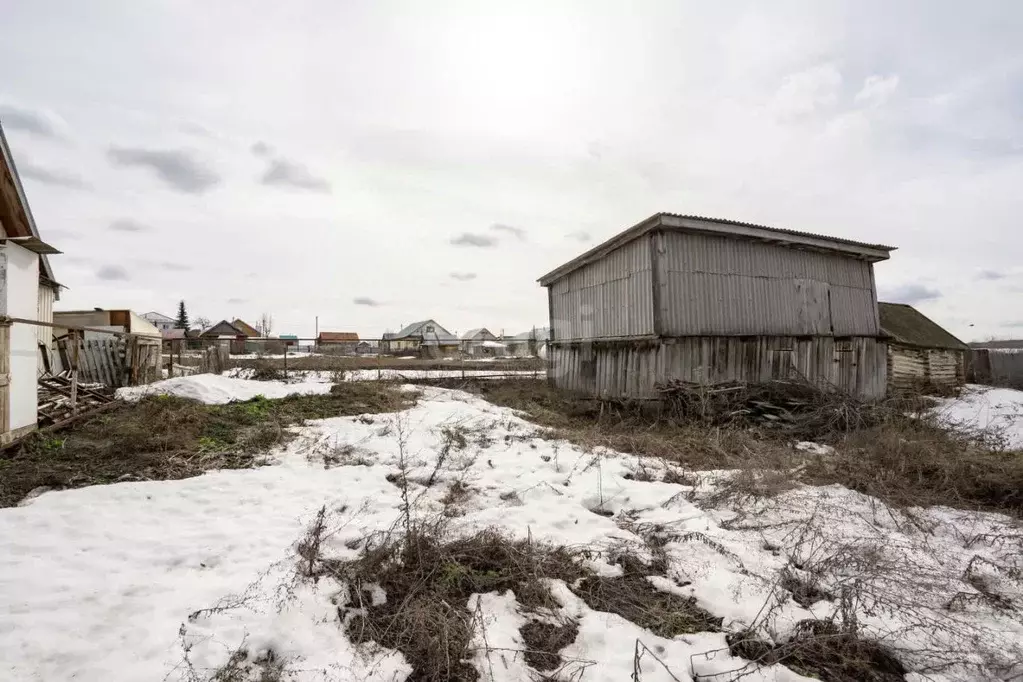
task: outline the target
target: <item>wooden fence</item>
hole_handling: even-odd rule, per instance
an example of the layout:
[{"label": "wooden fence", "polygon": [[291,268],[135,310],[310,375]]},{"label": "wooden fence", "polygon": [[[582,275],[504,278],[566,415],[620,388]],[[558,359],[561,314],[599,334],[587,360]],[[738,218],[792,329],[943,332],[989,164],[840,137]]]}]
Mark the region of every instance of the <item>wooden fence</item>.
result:
[{"label": "wooden fence", "polygon": [[79,381],[83,383],[103,384],[113,388],[150,383],[160,379],[161,355],[161,343],[136,336],[127,337],[85,338],[73,333],[56,341],[56,353],[52,370],[54,374],[70,370],[77,364]]}]

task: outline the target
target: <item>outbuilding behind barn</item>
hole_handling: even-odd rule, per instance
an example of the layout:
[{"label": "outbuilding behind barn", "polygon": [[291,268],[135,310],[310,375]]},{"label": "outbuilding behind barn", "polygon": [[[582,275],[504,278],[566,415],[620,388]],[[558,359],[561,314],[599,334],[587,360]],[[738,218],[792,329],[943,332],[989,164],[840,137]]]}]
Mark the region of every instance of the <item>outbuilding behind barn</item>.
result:
[{"label": "outbuilding behind barn", "polygon": [[965,381],[965,356],[969,347],[933,321],[908,304],[882,303],[878,304],[882,333],[887,337],[887,368],[890,392],[905,392],[923,389],[948,389],[963,385]]},{"label": "outbuilding behind barn", "polygon": [[886,350],[880,334],[873,264],[888,258],[891,247],[725,220],[659,213],[543,276],[539,282],[548,289],[552,335],[549,354],[551,380],[557,387],[607,398],[656,398],[658,383],[676,379],[707,384],[799,377],[864,398],[878,398],[886,393]]}]

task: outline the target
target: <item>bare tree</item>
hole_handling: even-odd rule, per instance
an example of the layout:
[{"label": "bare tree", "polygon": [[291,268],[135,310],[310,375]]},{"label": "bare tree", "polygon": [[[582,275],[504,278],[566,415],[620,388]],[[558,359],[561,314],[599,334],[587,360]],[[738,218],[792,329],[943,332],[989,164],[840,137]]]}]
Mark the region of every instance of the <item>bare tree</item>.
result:
[{"label": "bare tree", "polygon": [[262,338],[268,338],[273,328],[273,318],[271,314],[265,312],[261,314],[258,324],[258,330]]},{"label": "bare tree", "polygon": [[209,318],[201,316],[194,319],[194,323],[196,327],[202,331],[204,331],[211,326],[211,322]]}]

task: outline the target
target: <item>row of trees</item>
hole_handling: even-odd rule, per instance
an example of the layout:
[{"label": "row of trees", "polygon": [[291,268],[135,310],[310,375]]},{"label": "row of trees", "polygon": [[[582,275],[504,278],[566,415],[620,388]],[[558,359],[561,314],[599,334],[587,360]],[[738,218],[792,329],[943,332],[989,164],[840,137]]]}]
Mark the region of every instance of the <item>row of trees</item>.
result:
[{"label": "row of trees", "polygon": [[[180,300],[174,327],[178,329],[189,329],[193,326],[190,323],[186,307],[185,300]],[[273,327],[273,318],[271,314],[267,313],[263,313],[255,326],[261,337],[268,337],[272,331]],[[195,320],[195,326],[203,332],[210,327],[212,323],[208,318],[199,316]]]}]

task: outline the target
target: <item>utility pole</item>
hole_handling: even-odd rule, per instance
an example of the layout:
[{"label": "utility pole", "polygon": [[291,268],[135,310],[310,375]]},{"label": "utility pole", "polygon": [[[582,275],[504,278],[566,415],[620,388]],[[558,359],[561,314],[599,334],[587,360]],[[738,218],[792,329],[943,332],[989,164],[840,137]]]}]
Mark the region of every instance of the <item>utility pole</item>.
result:
[{"label": "utility pole", "polygon": [[318,314],[315,318],[315,337],[318,338]]}]

